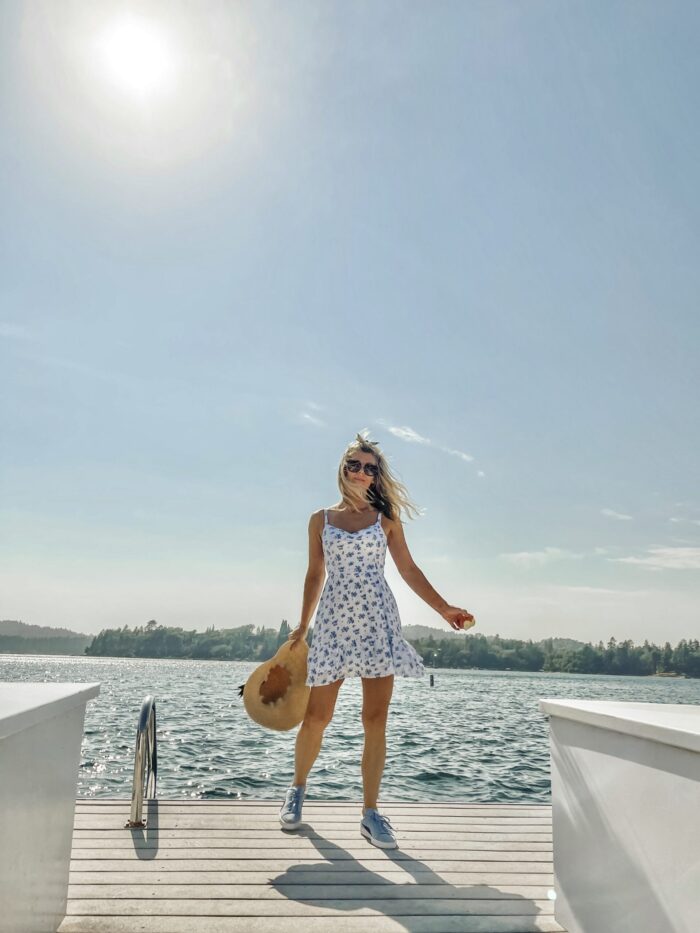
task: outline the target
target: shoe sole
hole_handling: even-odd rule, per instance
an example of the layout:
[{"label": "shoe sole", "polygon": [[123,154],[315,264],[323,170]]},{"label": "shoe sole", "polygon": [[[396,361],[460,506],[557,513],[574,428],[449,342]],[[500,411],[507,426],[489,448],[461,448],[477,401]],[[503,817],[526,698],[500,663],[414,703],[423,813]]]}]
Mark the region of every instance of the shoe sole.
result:
[{"label": "shoe sole", "polygon": [[361,824],[361,833],[366,838],[375,846],[388,849],[398,848],[398,842],[382,842],[372,837],[370,831],[366,829],[364,825]]}]

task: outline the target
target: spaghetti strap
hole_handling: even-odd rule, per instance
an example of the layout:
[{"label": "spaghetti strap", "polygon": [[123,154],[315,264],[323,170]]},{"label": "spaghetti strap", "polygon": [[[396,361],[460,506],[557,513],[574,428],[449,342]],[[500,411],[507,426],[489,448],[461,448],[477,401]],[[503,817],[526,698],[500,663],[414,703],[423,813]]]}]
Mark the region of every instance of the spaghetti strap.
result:
[{"label": "spaghetti strap", "polygon": [[376,522],[376,524],[380,523],[382,514],[381,510],[378,510],[378,516]]},{"label": "spaghetti strap", "polygon": [[324,511],[324,527],[328,522],[327,515],[327,511],[324,507],[323,513]]}]

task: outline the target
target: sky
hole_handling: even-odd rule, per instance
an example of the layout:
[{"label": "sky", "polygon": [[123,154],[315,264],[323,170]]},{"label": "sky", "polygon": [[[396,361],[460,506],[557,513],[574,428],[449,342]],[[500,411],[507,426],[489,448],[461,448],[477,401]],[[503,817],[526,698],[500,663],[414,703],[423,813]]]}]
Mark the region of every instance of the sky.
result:
[{"label": "sky", "polygon": [[[376,440],[421,513],[403,526],[410,553],[439,595],[477,618],[471,632],[504,637],[675,642],[700,634],[700,498],[698,460],[700,238],[698,5],[690,2],[387,2],[54,2],[4,0],[0,13],[0,617],[88,632],[149,621],[192,629],[299,624],[312,512],[338,502],[337,470],[343,451],[359,431]],[[449,625],[403,581],[387,551],[386,575],[404,624]]]}]

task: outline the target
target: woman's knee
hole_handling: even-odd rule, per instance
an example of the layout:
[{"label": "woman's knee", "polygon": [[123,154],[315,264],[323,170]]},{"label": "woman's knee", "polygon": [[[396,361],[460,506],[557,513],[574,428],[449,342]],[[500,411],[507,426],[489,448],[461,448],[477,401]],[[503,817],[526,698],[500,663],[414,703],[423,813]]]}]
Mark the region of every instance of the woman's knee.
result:
[{"label": "woman's knee", "polygon": [[333,713],[333,709],[321,708],[318,707],[311,710],[307,709],[304,717],[303,724],[313,728],[324,728],[328,725],[332,718]]},{"label": "woman's knee", "polygon": [[390,674],[379,678],[362,678],[363,691],[362,714],[361,713],[362,722],[365,728],[385,728],[388,717],[388,713],[394,685],[394,675]]},{"label": "woman's knee", "polygon": [[361,715],[362,723],[365,728],[385,728],[388,718],[388,709],[384,708],[376,708],[367,710],[363,709]]},{"label": "woman's knee", "polygon": [[310,694],[304,718],[304,723],[317,726],[326,726],[332,718],[339,689],[342,684],[343,678],[331,684],[311,688]]}]

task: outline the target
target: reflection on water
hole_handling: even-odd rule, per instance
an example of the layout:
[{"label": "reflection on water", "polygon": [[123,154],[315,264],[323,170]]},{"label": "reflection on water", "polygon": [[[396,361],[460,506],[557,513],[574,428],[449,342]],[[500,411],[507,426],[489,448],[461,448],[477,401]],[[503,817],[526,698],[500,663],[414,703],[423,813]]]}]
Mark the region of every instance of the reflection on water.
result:
[{"label": "reflection on water", "polygon": [[[101,682],[101,695],[88,703],[78,785],[79,797],[130,797],[136,726],[143,696],[151,692],[157,699],[158,797],[281,799],[293,776],[295,729],[281,733],[266,730],[249,720],[236,690],[256,667],[257,662],[228,662],[0,655],[0,681]],[[700,704],[700,680],[435,669],[435,687],[429,687],[429,675],[419,679],[396,677],[388,724],[386,762],[379,800],[550,803],[548,720],[538,709],[538,699],[550,697]],[[361,680],[352,676],[340,688],[334,716],[325,733],[322,748],[308,779],[307,799],[362,799],[360,760],[362,755]]]}]

